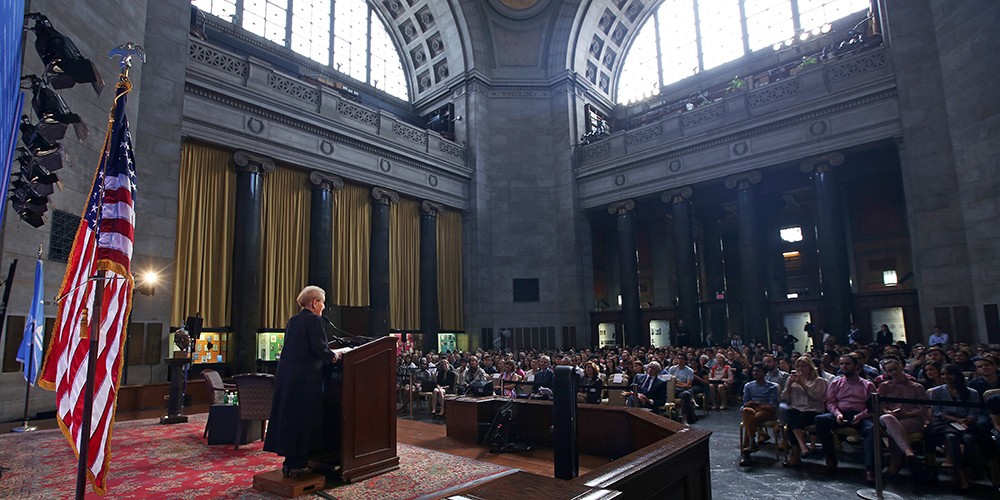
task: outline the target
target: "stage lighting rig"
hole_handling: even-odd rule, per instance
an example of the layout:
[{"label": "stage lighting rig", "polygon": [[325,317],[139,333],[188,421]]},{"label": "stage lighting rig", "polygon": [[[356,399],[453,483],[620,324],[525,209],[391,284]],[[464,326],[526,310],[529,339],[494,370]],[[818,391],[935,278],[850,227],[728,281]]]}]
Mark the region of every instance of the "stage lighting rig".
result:
[{"label": "stage lighting rig", "polygon": [[104,81],[96,65],[89,59],[83,57],[73,41],[55,29],[47,17],[39,13],[30,13],[25,16],[27,20],[34,20],[34,26],[26,29],[34,31],[36,36],[35,47],[38,54],[46,66],[44,78],[54,89],[63,89],[72,87],[78,83],[91,83],[94,90],[98,95],[103,91]]},{"label": "stage lighting rig", "polygon": [[15,211],[24,221],[37,228],[44,224],[43,214],[48,210],[49,196],[55,192],[55,186],[59,181],[58,176],[44,167],[31,156],[25,148],[18,148],[16,159],[20,165],[19,171],[12,182],[10,193],[10,200]]},{"label": "stage lighting rig", "polygon": [[22,88],[31,89],[33,96],[31,103],[35,114],[39,121],[37,127],[40,134],[48,141],[57,141],[64,138],[68,125],[72,124],[78,140],[83,141],[89,137],[89,130],[80,117],[71,111],[63,98],[46,85],[43,80],[34,75],[29,75],[22,78],[23,83]]}]

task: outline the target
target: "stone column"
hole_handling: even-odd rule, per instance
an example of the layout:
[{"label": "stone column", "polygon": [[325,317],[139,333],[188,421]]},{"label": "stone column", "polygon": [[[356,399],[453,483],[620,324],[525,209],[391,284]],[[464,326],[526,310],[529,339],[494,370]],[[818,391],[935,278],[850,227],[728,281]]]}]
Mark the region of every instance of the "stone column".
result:
[{"label": "stone column", "polygon": [[[330,295],[333,287],[332,265],[333,255],[333,192],[343,188],[344,182],[340,177],[313,170],[308,178],[312,187],[311,197],[308,283],[321,287]],[[327,308],[334,306],[328,300]]]},{"label": "stone column", "polygon": [[743,317],[743,332],[740,332],[745,340],[757,339],[765,342],[769,341],[766,323],[765,301],[766,297],[762,271],[764,264],[762,252],[763,239],[760,234],[757,213],[755,185],[763,178],[759,171],[751,171],[731,176],[725,180],[726,188],[737,189],[738,229],[741,278],[741,298]]},{"label": "stone column", "polygon": [[766,284],[767,296],[769,301],[779,301],[787,299],[787,291],[784,259],[782,251],[783,245],[780,234],[781,225],[780,212],[784,205],[783,201],[779,199],[769,199],[760,204],[761,216],[761,225],[764,236],[764,243],[766,254],[765,258],[767,275]]},{"label": "stone column", "polygon": [[444,210],[442,205],[429,201],[422,201],[421,206],[420,231],[420,260],[419,269],[420,325],[423,338],[422,349],[424,353],[437,349],[437,336],[440,329],[438,301],[437,232],[437,218]]},{"label": "stone column", "polygon": [[398,203],[399,196],[396,192],[380,187],[373,187],[371,191],[372,202],[369,271],[370,313],[369,318],[369,335],[373,337],[387,336],[389,332],[390,302],[389,276],[390,272],[389,255],[389,212],[392,204]]},{"label": "stone column", "polygon": [[236,355],[230,358],[237,373],[256,373],[257,345],[257,331],[260,325],[261,270],[262,224],[261,220],[263,175],[276,169],[273,159],[239,150],[233,156],[237,171],[232,272],[231,321],[230,353]]},{"label": "stone column", "polygon": [[801,171],[812,175],[816,200],[816,229],[824,313],[825,325],[829,332],[842,342],[846,342],[846,335],[854,313],[844,218],[838,192],[839,188],[834,168],[844,163],[844,155],[840,153],[833,153],[807,159],[800,164]]},{"label": "stone column", "polygon": [[711,333],[714,341],[719,344],[727,345],[728,324],[726,314],[726,303],[717,301],[716,294],[722,292],[726,297],[725,263],[722,240],[721,221],[725,216],[725,211],[717,206],[699,208],[699,215],[704,231],[704,242],[703,259],[706,281],[704,287],[709,305],[708,312],[707,331]]},{"label": "stone column", "polygon": [[693,227],[690,198],[693,193],[692,187],[687,186],[662,193],[661,198],[663,202],[671,204],[673,223],[673,237],[675,249],[675,272],[677,283],[679,319],[684,320],[689,330],[689,336],[686,340],[688,345],[700,345],[702,340],[700,318],[698,307],[698,290],[696,258],[694,244]]},{"label": "stone column", "polygon": [[622,299],[623,326],[624,330],[623,336],[625,344],[630,347],[640,345],[649,346],[649,340],[648,335],[642,335],[646,328],[642,327],[640,318],[637,247],[635,232],[634,212],[635,204],[633,200],[630,199],[611,204],[608,208],[609,213],[616,215],[620,261],[621,287],[620,292]]}]

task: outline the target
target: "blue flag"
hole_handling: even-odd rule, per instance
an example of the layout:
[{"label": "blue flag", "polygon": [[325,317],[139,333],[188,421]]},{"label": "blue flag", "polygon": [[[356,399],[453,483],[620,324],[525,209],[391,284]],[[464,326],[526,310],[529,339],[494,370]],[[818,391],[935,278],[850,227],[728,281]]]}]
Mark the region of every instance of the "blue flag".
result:
[{"label": "blue flag", "polygon": [[44,306],[44,285],[42,261],[40,258],[36,263],[33,298],[28,315],[25,320],[25,327],[23,340],[18,350],[16,360],[24,364],[23,370],[25,379],[34,385],[40,368],[43,344],[43,333],[45,322],[43,304]]}]

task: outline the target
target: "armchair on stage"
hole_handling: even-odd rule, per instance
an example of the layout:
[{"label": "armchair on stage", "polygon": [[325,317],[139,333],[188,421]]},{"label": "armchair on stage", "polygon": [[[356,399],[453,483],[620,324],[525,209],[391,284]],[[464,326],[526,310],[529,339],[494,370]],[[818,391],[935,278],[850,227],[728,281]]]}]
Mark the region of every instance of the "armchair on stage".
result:
[{"label": "armchair on stage", "polygon": [[309,465],[315,468],[332,470],[339,466],[338,475],[346,482],[359,481],[400,468],[397,450],[395,391],[396,341],[393,337],[384,337],[356,347],[343,355],[341,361],[333,365],[328,377],[324,405],[324,423],[322,441],[323,452],[312,457]]}]

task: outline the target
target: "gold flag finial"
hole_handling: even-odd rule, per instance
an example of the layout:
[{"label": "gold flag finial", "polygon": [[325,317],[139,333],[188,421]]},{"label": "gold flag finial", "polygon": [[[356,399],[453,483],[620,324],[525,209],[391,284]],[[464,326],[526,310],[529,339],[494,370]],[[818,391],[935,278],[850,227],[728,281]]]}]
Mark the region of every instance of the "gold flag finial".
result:
[{"label": "gold flag finial", "polygon": [[88,309],[84,308],[81,312],[80,329],[80,339],[89,339],[88,316]]}]

